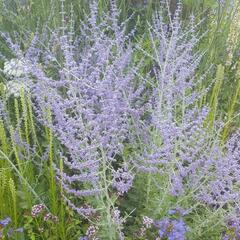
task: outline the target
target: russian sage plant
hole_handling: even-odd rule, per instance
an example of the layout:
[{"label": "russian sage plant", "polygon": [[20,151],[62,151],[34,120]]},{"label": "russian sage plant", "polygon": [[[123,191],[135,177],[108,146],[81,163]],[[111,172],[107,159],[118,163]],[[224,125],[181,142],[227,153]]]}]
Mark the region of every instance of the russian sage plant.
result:
[{"label": "russian sage plant", "polygon": [[[116,156],[122,153],[124,146],[124,142],[128,140],[128,135],[133,121],[135,122],[139,119],[141,111],[139,103],[139,97],[143,88],[138,86],[135,80],[135,73],[138,67],[132,65],[133,51],[131,41],[132,33],[125,35],[125,24],[119,25],[118,21],[119,15],[115,2],[111,0],[111,10],[99,20],[97,2],[93,1],[90,7],[91,11],[86,23],[80,22],[80,37],[74,35],[74,28],[78,26],[71,21],[71,26],[68,27],[63,18],[63,25],[59,31],[53,32],[47,47],[41,41],[34,37],[30,46],[24,54],[8,37],[9,45],[16,54],[18,59],[24,62],[24,81],[30,89],[35,105],[35,111],[41,123],[50,128],[62,147],[58,154],[63,160],[64,168],[60,169],[59,164],[55,163],[56,176],[64,191],[64,200],[81,215],[88,217],[98,208],[103,207],[96,201],[90,201],[84,200],[85,197],[96,196],[104,201],[111,201],[105,204],[109,215],[107,215],[109,225],[115,224],[111,212],[114,206],[110,199],[108,192],[110,188],[115,187],[122,193],[128,191],[132,184],[132,176],[125,165],[123,173],[121,168],[114,170],[112,165],[116,160]],[[91,205],[82,204],[86,201]],[[114,177],[113,187],[111,182]]]},{"label": "russian sage plant", "polygon": [[147,196],[146,202],[161,206],[158,214],[164,214],[164,207],[172,207],[190,199],[195,202],[191,209],[200,204],[204,204],[207,208],[225,209],[229,214],[239,205],[239,169],[240,154],[239,149],[239,132],[235,133],[224,146],[220,140],[218,129],[213,134],[209,131],[207,122],[209,111],[207,106],[200,109],[197,105],[202,92],[198,91],[198,85],[203,79],[196,79],[196,70],[201,60],[202,55],[194,50],[199,38],[196,33],[193,18],[188,26],[184,26],[180,19],[181,5],[180,3],[173,19],[166,23],[163,14],[157,13],[153,20],[153,24],[150,28],[149,33],[152,45],[152,56],[143,49],[139,48],[146,56],[151,58],[154,64],[153,69],[154,74],[152,82],[153,88],[149,104],[148,119],[143,126],[141,135],[142,141],[142,148],[133,161],[137,170],[146,174],[148,179],[146,187]]}]

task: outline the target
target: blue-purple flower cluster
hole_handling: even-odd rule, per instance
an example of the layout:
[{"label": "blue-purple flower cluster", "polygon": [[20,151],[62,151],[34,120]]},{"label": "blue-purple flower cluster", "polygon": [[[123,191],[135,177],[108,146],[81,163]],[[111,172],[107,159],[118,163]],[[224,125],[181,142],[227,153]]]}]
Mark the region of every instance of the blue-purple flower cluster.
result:
[{"label": "blue-purple flower cluster", "polygon": [[11,238],[15,236],[14,235],[19,233],[23,233],[23,228],[15,228],[11,227],[11,225],[12,219],[10,217],[6,217],[5,219],[0,220],[0,239],[5,239],[7,236],[7,238]]},{"label": "blue-purple flower cluster", "polygon": [[169,240],[182,240],[186,239],[187,227],[187,226],[183,220],[184,219],[180,219],[176,220],[177,219],[172,220],[168,218],[166,218],[164,219],[159,221],[155,221],[154,226],[159,229],[158,231],[160,239],[162,238],[166,238]]},{"label": "blue-purple flower cluster", "polygon": [[239,166],[240,156],[239,131],[235,132],[224,147],[218,136],[210,134],[207,124],[209,110],[207,107],[199,108],[195,107],[195,103],[204,92],[197,92],[196,88],[202,79],[197,82],[194,76],[202,56],[193,52],[198,40],[193,22],[186,28],[183,27],[179,18],[179,12],[181,12],[181,4],[179,8],[171,24],[166,24],[161,15],[155,15],[154,22],[151,32],[152,41],[154,52],[153,59],[155,60],[154,73],[157,83],[152,94],[151,101],[151,107],[149,111],[150,121],[146,121],[142,128],[141,132],[143,145],[142,153],[136,157],[135,166],[140,172],[144,172],[166,176],[171,183],[169,189],[169,193],[174,196],[182,196],[191,190],[194,194],[194,198],[210,205],[221,206],[228,203],[235,203],[239,201],[240,197],[238,189],[240,182],[240,170]]},{"label": "blue-purple flower cluster", "polygon": [[[137,88],[134,78],[138,67],[131,65],[133,51],[130,41],[130,35],[125,36],[125,27],[119,25],[118,20],[119,14],[115,1],[111,2],[111,10],[98,24],[97,17],[97,2],[91,4],[91,11],[87,23],[82,22],[80,38],[74,36],[72,32],[54,33],[46,49],[39,49],[37,36],[33,38],[31,46],[26,53],[22,53],[20,49],[15,50],[15,45],[8,39],[9,45],[26,64],[24,78],[30,87],[35,103],[35,110],[40,121],[51,129],[62,145],[64,150],[60,153],[64,163],[66,171],[62,172],[55,166],[58,179],[66,193],[66,201],[70,204],[67,195],[72,195],[77,198],[96,195],[101,191],[100,172],[104,164],[109,165],[115,160],[115,156],[121,152],[130,130],[130,122],[135,121],[139,118],[141,110],[138,106],[138,97],[142,91],[141,87]],[[131,186],[132,178],[129,174],[128,179],[120,181],[126,185],[121,187],[120,192],[126,192]],[[50,77],[48,72],[53,66],[56,78]],[[116,180],[115,188],[121,183]],[[80,214],[83,208],[76,208]],[[126,173],[121,177],[126,178]],[[48,59],[42,63],[42,59]]]},{"label": "blue-purple flower cluster", "polygon": [[126,166],[122,168],[121,168],[116,171],[113,172],[113,176],[112,185],[118,192],[121,195],[128,192],[129,190],[132,186],[134,177],[133,176],[128,170]]}]

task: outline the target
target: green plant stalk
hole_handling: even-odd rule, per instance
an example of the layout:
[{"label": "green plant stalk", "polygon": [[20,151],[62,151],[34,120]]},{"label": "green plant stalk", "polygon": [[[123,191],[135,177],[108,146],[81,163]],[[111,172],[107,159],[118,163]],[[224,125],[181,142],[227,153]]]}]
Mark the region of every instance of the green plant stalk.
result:
[{"label": "green plant stalk", "polygon": [[[65,210],[64,201],[62,200],[60,204],[60,230],[61,238],[62,240],[66,239],[65,222]],[[64,193],[63,191],[63,187],[62,183],[63,181],[61,176],[60,187],[60,194],[62,199],[62,197]],[[63,172],[63,159],[60,159],[60,170],[62,174]]]},{"label": "green plant stalk", "polygon": [[117,232],[115,224],[113,222],[111,212],[114,208],[114,204],[110,196],[109,195],[109,185],[106,172],[107,172],[107,168],[108,169],[106,156],[103,149],[101,147],[102,159],[102,168],[103,166],[102,174],[102,178],[103,188],[101,196],[100,196],[104,212],[103,213],[104,217],[104,221],[107,226],[107,229],[103,229],[108,231],[108,239],[111,240],[116,240],[117,238]]},{"label": "green plant stalk", "polygon": [[[12,126],[10,126],[10,134],[12,145],[12,146],[16,161],[18,170],[21,176],[27,177],[28,181],[33,177],[32,172],[32,168],[29,169],[29,165],[27,171],[27,172],[24,170],[22,166],[24,164],[20,159],[18,152],[18,148],[16,144],[15,145],[14,134],[14,130]],[[25,193],[27,198],[28,204],[30,207],[32,204],[32,199],[30,194],[25,184],[23,185],[23,189]],[[26,173],[25,175],[25,171]],[[11,165],[12,167],[12,164]]]},{"label": "green plant stalk", "polygon": [[[9,163],[4,159],[0,157],[0,207],[0,218],[7,216],[5,215],[10,215],[14,216],[13,219],[15,219],[15,224],[16,222],[16,210],[14,215],[13,213],[12,215],[12,207],[10,204],[11,200],[8,189],[9,189],[8,185],[10,177],[11,178],[13,178],[11,171],[11,169]],[[5,129],[3,120],[0,119],[0,150],[5,153],[4,154],[8,155],[9,153],[9,142],[8,144],[7,134]]]},{"label": "green plant stalk", "polygon": [[23,111],[24,125],[25,136],[27,144],[31,145],[30,144],[29,134],[28,119],[28,114],[26,102],[25,97],[24,89],[22,88],[20,93],[20,97],[21,105]]},{"label": "green plant stalk", "polygon": [[[54,159],[54,150],[53,137],[53,133],[51,129],[48,129],[48,134],[49,150],[49,162],[50,182],[50,190],[51,204],[52,210],[54,214],[57,214],[57,207],[56,190],[56,184],[55,175],[53,167]],[[52,111],[48,110],[48,119],[47,119],[49,123],[52,123],[52,117],[51,112]]]},{"label": "green plant stalk", "polygon": [[29,120],[31,130],[33,138],[34,145],[35,144],[37,144],[40,150],[40,144],[39,144],[37,136],[35,127],[33,117],[32,105],[30,92],[27,96],[27,105]]},{"label": "green plant stalk", "polygon": [[149,204],[149,199],[152,197],[150,196],[151,190],[151,183],[152,177],[150,172],[147,176],[147,189],[146,202],[146,206],[150,205]]},{"label": "green plant stalk", "polygon": [[211,128],[213,128],[217,113],[218,107],[218,101],[221,88],[224,77],[224,70],[225,70],[224,66],[220,65],[219,64],[217,68],[216,79],[213,89],[210,99],[210,111],[208,117],[208,123]]},{"label": "green plant stalk", "polygon": [[5,154],[8,154],[9,150],[7,137],[6,136],[6,132],[5,130],[3,121],[0,118],[0,142],[1,148]]},{"label": "green plant stalk", "polygon": [[22,144],[23,141],[22,140],[22,134],[20,121],[19,108],[18,100],[15,98],[14,101],[14,107],[16,120],[16,124],[18,132],[19,138]]},{"label": "green plant stalk", "polygon": [[14,223],[15,227],[17,227],[17,222],[18,224],[17,219],[17,200],[16,191],[15,184],[12,178],[10,178],[9,181],[9,187],[11,194],[11,198],[12,202],[11,206],[12,206],[13,215]]},{"label": "green plant stalk", "polygon": [[[213,15],[213,19],[210,15],[205,16],[211,20],[202,25],[202,32],[207,33],[203,39],[200,43],[199,47],[198,47],[200,51],[205,51],[205,53],[199,67],[198,74],[201,76],[205,74],[205,72],[209,70],[209,66],[222,64],[226,62],[226,57],[223,53],[222,49],[226,48],[226,44],[228,36],[229,29],[234,15],[234,9],[231,9],[230,4],[226,3],[225,7],[220,11],[218,6],[217,12]],[[201,87],[200,91],[205,91],[206,87],[208,87],[214,77],[211,72],[206,76],[206,77],[204,82],[201,83],[202,87]],[[200,108],[209,103],[209,99],[207,97],[205,93],[200,100]],[[209,14],[211,9],[210,9],[205,13]],[[219,99],[221,99],[222,95],[223,94],[219,95]],[[228,13],[231,12],[231,14]]]},{"label": "green plant stalk", "polygon": [[13,126],[10,126],[10,133],[11,143],[13,150],[16,160],[17,166],[21,174],[22,176],[23,174],[22,163],[19,157],[17,146],[15,143],[14,136],[14,131]]},{"label": "green plant stalk", "polygon": [[11,167],[16,173],[18,177],[19,177],[23,184],[28,190],[27,192],[29,193],[31,192],[36,199],[41,203],[43,203],[42,199],[39,196],[31,186],[19,169],[19,165],[17,168],[15,165],[4,152],[0,150],[0,154],[4,160],[5,159],[8,162]]},{"label": "green plant stalk", "polygon": [[[236,91],[231,99],[231,101],[230,105],[228,109],[227,116],[227,123],[224,127],[222,134],[222,138],[225,142],[228,136],[230,131],[231,119],[233,119],[233,117],[234,111],[238,101],[238,99],[240,95],[240,76],[238,73],[237,75],[237,84]],[[239,66],[240,68],[240,65]]]},{"label": "green plant stalk", "polygon": [[[23,114],[24,130],[25,135],[24,133],[25,140],[29,147],[30,145],[31,147],[31,140],[30,136],[31,126],[30,115],[28,109],[28,104],[26,96],[23,88],[21,88],[20,93],[20,101]],[[28,180],[32,182],[34,179],[34,171],[32,162],[30,160],[30,162],[26,164],[26,170],[27,174],[26,176]],[[25,157],[28,159],[32,156],[30,154],[25,148],[23,149]]]},{"label": "green plant stalk", "polygon": [[[8,188],[7,183],[9,178],[8,178],[7,174],[7,170],[4,168],[0,168],[0,200],[1,204],[0,211],[0,217],[8,214],[8,202],[10,202],[5,200],[8,198],[8,194],[7,190],[6,192],[4,191]],[[0,160],[2,160],[1,158]]]},{"label": "green plant stalk", "polygon": [[151,19],[153,11],[153,0],[149,0],[148,3],[147,8],[146,17],[148,21],[151,21]]}]

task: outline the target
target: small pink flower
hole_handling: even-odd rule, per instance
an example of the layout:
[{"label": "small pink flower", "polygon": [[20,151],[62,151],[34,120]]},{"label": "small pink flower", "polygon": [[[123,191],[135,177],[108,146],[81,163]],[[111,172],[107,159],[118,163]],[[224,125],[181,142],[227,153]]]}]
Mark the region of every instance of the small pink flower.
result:
[{"label": "small pink flower", "polygon": [[38,205],[34,205],[32,208],[31,213],[32,217],[36,217],[46,208],[44,204],[36,204]]},{"label": "small pink flower", "polygon": [[59,218],[58,220],[58,217],[50,213],[47,213],[44,217],[44,221],[47,221],[58,222]]}]

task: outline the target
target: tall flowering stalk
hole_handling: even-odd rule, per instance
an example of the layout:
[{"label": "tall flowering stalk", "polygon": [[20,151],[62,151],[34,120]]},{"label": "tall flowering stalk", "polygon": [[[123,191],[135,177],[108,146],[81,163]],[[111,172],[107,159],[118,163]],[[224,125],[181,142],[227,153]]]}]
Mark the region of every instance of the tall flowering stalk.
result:
[{"label": "tall flowering stalk", "polygon": [[[136,157],[135,166],[140,172],[151,173],[147,175],[150,179],[157,178],[149,181],[156,183],[157,189],[161,190],[159,197],[163,200],[167,195],[171,195],[177,198],[187,196],[192,196],[195,201],[203,202],[209,206],[231,206],[238,203],[240,199],[239,197],[240,169],[238,165],[239,159],[239,132],[235,133],[226,145],[222,146],[220,140],[217,135],[211,135],[207,126],[207,117],[210,110],[206,107],[200,109],[196,106],[197,101],[201,93],[197,91],[197,84],[200,82],[195,79],[195,72],[201,59],[201,53],[195,53],[194,49],[198,41],[193,22],[190,26],[184,27],[180,20],[181,4],[179,4],[174,17],[169,23],[165,23],[161,14],[157,14],[153,20],[153,25],[150,29],[150,36],[152,41],[153,54],[150,56],[154,63],[154,76],[153,91],[151,103],[151,109],[149,113],[151,121],[144,125],[142,141],[143,142],[142,153]],[[161,179],[165,179],[165,183],[159,182],[157,176],[161,176]],[[148,184],[148,188],[152,188],[153,184]]]},{"label": "tall flowering stalk", "polygon": [[[97,3],[95,0],[90,7],[91,11],[86,23],[81,22],[80,31],[80,37],[74,36],[72,20],[69,33],[64,22],[60,30],[52,33],[49,42],[45,44],[39,40],[37,34],[29,48],[24,54],[8,37],[7,41],[12,49],[16,51],[16,56],[24,62],[24,76],[21,80],[26,82],[34,99],[36,113],[40,122],[45,126],[49,127],[61,145],[60,155],[64,163],[64,171],[60,170],[57,163],[54,166],[57,178],[61,183],[64,193],[63,199],[81,215],[88,217],[94,211],[93,207],[79,206],[88,196],[95,196],[107,202],[107,220],[109,225],[116,225],[111,215],[111,210],[114,206],[108,193],[115,170],[113,170],[112,164],[115,160],[116,154],[121,154],[129,133],[132,121],[138,121],[140,114],[139,99],[142,89],[135,82],[135,73],[139,67],[131,65],[133,51],[130,39],[132,35],[125,35],[125,24],[119,25],[118,20],[119,14],[115,2],[111,0],[111,11],[99,20]],[[130,181],[129,185],[120,191],[126,191],[131,187],[132,177],[128,174]],[[49,112],[51,116],[51,121],[49,121]],[[97,203],[95,207],[101,207]]]},{"label": "tall flowering stalk", "polygon": [[[138,167],[149,169],[149,171],[155,171],[154,164],[149,164],[155,162],[154,158],[158,155],[159,162],[155,164],[167,162],[172,159],[174,152],[176,142],[181,142],[179,137],[187,126],[184,126],[191,123],[191,120],[195,120],[194,115],[198,116],[198,110],[194,109],[196,113],[189,112],[200,94],[195,91],[197,84],[194,78],[195,71],[201,59],[201,55],[193,52],[194,48],[199,41],[196,35],[193,20],[188,28],[184,28],[180,20],[181,8],[180,2],[173,18],[169,24],[165,22],[161,12],[157,13],[153,19],[153,24],[150,28],[150,36],[152,45],[153,53],[150,57],[152,58],[154,64],[153,69],[155,82],[153,83],[153,93],[150,102],[150,133],[154,127],[156,132],[154,135],[158,135],[157,139],[158,143],[144,145],[150,146],[153,156],[149,158],[149,163],[145,163],[151,168],[147,168],[142,161]],[[188,123],[183,121],[192,115]],[[202,113],[204,116],[207,110],[205,109]],[[150,153],[146,148],[146,154]],[[145,137],[144,141],[148,141]]]}]

